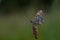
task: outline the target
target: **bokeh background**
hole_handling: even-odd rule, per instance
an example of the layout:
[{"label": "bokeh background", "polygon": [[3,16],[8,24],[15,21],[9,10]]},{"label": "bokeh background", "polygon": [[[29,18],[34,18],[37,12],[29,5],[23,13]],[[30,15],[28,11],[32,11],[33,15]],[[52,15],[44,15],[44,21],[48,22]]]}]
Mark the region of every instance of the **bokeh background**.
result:
[{"label": "bokeh background", "polygon": [[0,0],[0,40],[35,40],[35,39],[32,33],[32,26],[33,26],[29,21],[29,19],[32,19],[33,15],[37,13],[40,9],[43,9],[45,16],[45,20],[44,24],[38,26],[39,32],[39,40],[60,40],[60,0]]}]

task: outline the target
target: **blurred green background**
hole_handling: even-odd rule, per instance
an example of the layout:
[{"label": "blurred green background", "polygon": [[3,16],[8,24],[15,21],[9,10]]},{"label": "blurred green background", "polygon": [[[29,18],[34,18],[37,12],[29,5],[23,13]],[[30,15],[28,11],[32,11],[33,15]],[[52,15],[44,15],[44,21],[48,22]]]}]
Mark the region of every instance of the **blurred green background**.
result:
[{"label": "blurred green background", "polygon": [[33,18],[33,15],[37,13],[40,9],[43,9],[45,13],[45,20],[44,24],[38,26],[39,32],[39,40],[60,40],[60,0],[0,0],[0,40],[35,40],[35,39],[32,33],[32,26],[33,26],[29,21],[27,18],[27,16],[30,20],[32,16]]}]

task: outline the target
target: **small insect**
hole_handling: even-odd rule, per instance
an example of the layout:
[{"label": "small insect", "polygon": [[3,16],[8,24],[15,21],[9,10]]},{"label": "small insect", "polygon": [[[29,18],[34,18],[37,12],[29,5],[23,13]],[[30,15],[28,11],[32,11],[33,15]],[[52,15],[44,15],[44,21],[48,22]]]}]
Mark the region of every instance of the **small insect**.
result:
[{"label": "small insect", "polygon": [[32,21],[31,19],[31,23],[35,25],[37,24],[37,25],[45,23],[44,22],[44,14],[42,10],[40,10],[34,17]]}]

